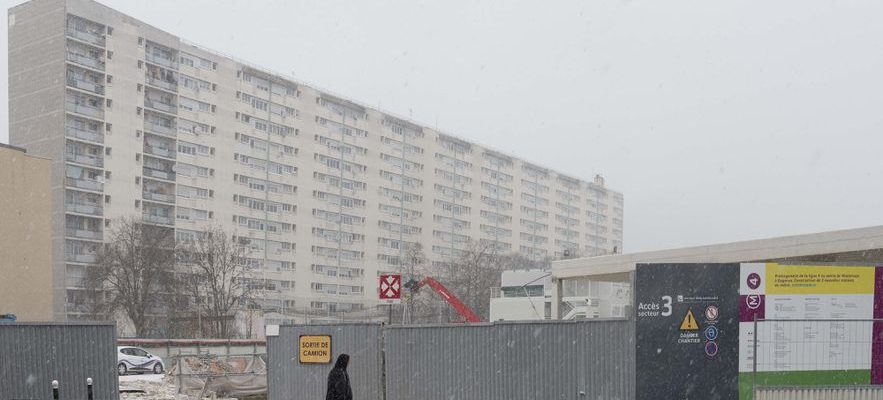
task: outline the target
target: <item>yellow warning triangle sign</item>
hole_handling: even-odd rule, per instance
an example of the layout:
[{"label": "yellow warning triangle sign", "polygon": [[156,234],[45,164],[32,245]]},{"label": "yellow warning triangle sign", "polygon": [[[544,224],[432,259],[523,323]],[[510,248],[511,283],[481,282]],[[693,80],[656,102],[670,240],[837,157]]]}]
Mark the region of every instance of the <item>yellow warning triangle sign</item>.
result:
[{"label": "yellow warning triangle sign", "polygon": [[680,330],[691,331],[700,329],[696,321],[694,315],[691,310],[688,309],[688,311],[683,320],[680,326]]}]

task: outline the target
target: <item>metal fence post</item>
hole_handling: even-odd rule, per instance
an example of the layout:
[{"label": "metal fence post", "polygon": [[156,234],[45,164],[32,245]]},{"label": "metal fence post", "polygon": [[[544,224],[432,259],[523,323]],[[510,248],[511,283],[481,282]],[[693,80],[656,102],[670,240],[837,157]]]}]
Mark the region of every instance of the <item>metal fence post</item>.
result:
[{"label": "metal fence post", "polygon": [[87,400],[93,400],[93,381],[91,377],[86,378],[87,390]]},{"label": "metal fence post", "polygon": [[757,364],[758,354],[757,350],[758,332],[758,327],[757,314],[754,314],[753,319],[753,349],[752,356],[753,354],[752,383],[752,393],[751,398],[754,399],[756,394],[756,384]]},{"label": "metal fence post", "polygon": [[181,347],[178,347],[177,363],[176,370],[178,374],[178,394],[183,393],[182,389],[183,385],[183,364],[181,354]]},{"label": "metal fence post", "polygon": [[51,382],[53,393],[53,400],[58,400],[59,398],[59,383],[56,379]]}]

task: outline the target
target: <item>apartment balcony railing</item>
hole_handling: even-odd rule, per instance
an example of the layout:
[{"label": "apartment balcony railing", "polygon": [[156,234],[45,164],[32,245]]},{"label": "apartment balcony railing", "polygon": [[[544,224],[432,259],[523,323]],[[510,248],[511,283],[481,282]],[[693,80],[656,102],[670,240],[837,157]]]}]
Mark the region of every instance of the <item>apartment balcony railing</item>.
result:
[{"label": "apartment balcony railing", "polygon": [[67,77],[67,86],[73,87],[101,95],[104,95],[105,91],[105,87],[102,85],[95,82],[92,82],[85,80],[71,77]]},{"label": "apartment balcony railing", "polygon": [[95,263],[97,260],[97,254],[82,253],[84,254],[66,253],[65,256],[65,260],[69,262],[88,263]]},{"label": "apartment balcony railing", "polygon": [[146,97],[144,101],[146,107],[152,108],[161,111],[174,114],[177,112],[177,107],[175,104],[167,103],[150,99]]},{"label": "apartment balcony railing", "polygon": [[66,104],[66,110],[83,115],[95,118],[104,119],[104,111],[103,109],[76,103],[71,102],[67,101]]},{"label": "apartment balcony railing", "polygon": [[178,70],[178,63],[174,60],[160,56],[155,55],[151,53],[146,53],[145,57],[147,61],[156,64],[166,67]]},{"label": "apartment balcony railing", "polygon": [[105,62],[99,58],[96,58],[77,53],[71,52],[67,52],[66,59],[69,61],[91,68],[98,70],[105,71]]},{"label": "apartment balcony railing", "polygon": [[102,215],[103,211],[103,207],[99,205],[83,203],[66,203],[65,206],[66,211],[92,215]]},{"label": "apartment balcony railing", "polygon": [[174,196],[172,195],[159,193],[157,192],[144,191],[142,194],[144,199],[170,203],[174,203]]},{"label": "apartment balcony railing", "polygon": [[178,86],[176,82],[172,82],[148,76],[146,80],[149,85],[164,89],[175,92],[178,90]]},{"label": "apartment balcony railing", "polygon": [[169,225],[173,225],[173,221],[171,217],[159,216],[160,215],[143,214],[144,221],[151,223]]},{"label": "apartment balcony railing", "polygon": [[98,181],[85,179],[66,178],[66,185],[69,186],[88,190],[99,191],[103,191],[103,183]]},{"label": "apartment balcony railing", "polygon": [[166,180],[175,180],[175,172],[169,171],[164,171],[151,168],[147,167],[143,167],[143,176],[153,177]]},{"label": "apartment balcony railing", "polygon": [[66,153],[66,160],[71,162],[98,167],[103,167],[103,157],[85,154]]},{"label": "apartment balcony railing", "polygon": [[336,280],[338,278],[345,279],[351,281],[357,279],[361,279],[363,275],[342,273],[338,275],[329,275],[328,273],[324,272],[317,271],[313,271],[314,276],[324,278],[332,279]]},{"label": "apartment balcony railing", "polygon": [[73,28],[67,28],[67,35],[69,36],[88,43],[103,47],[106,43],[106,39],[104,34],[99,33],[95,32],[91,32],[80,30]]},{"label": "apartment balcony railing", "polygon": [[71,237],[87,239],[100,240],[102,239],[102,231],[96,231],[84,229],[66,228],[67,236]]},{"label": "apartment balcony railing", "polygon": [[71,126],[66,126],[65,129],[67,136],[93,142],[99,143],[103,143],[104,139],[104,135],[102,133],[95,131],[91,131]]},{"label": "apartment balcony railing", "polygon": [[176,129],[173,127],[168,127],[150,122],[145,120],[144,126],[146,131],[153,132],[169,136],[176,136]]},{"label": "apartment balcony railing", "polygon": [[157,146],[144,145],[145,153],[162,157],[175,159],[176,155],[176,152],[170,149]]}]

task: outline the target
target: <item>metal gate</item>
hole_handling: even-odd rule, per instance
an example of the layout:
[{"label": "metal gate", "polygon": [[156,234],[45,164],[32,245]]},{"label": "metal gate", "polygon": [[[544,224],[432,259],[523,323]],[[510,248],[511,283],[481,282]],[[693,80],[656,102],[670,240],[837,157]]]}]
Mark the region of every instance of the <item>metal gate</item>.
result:
[{"label": "metal gate", "polygon": [[[346,353],[352,356],[348,367],[352,389],[358,399],[382,399],[382,382],[381,325],[375,324],[356,323],[348,324],[298,326],[280,326],[279,335],[267,337],[268,377],[268,399],[324,399],[328,374],[338,354]],[[331,335],[333,339],[332,346],[332,364],[300,364],[298,357],[298,338],[302,335]]]}]

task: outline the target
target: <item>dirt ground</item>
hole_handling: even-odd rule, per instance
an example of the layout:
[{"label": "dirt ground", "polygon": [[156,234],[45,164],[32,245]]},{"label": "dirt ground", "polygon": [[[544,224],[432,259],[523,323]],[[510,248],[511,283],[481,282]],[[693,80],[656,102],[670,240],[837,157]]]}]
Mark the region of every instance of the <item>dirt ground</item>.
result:
[{"label": "dirt ground", "polygon": [[[120,398],[122,400],[197,400],[196,398],[182,394],[177,394],[177,387],[173,377],[162,374],[158,375],[152,374],[144,375],[127,375],[119,377],[119,385],[121,393]],[[122,393],[128,389],[144,390],[144,393]],[[230,398],[211,397],[210,393],[205,399],[228,400],[237,400]]]}]

